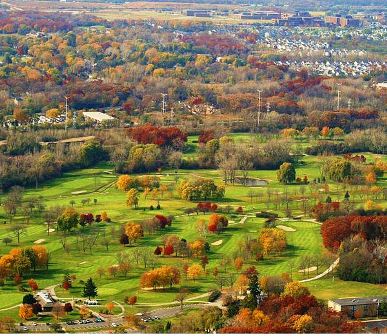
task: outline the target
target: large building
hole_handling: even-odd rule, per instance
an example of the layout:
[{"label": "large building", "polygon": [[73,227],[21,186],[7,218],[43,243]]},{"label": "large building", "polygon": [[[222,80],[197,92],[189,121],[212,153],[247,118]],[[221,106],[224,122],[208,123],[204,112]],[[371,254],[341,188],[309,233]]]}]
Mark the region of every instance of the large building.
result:
[{"label": "large building", "polygon": [[258,11],[254,12],[243,12],[241,15],[241,19],[252,20],[273,20],[280,19],[281,17],[281,13],[272,11]]},{"label": "large building", "polygon": [[360,27],[362,24],[361,20],[353,18],[351,15],[341,16],[343,15],[335,15],[331,16],[326,16],[325,18],[325,22],[329,25],[333,26],[350,27]]},{"label": "large building", "polygon": [[374,317],[378,316],[379,305],[383,302],[387,301],[387,296],[383,297],[379,297],[357,298],[347,298],[331,300],[328,301],[328,307],[337,312],[342,312],[346,313],[350,317]]},{"label": "large building", "polygon": [[46,291],[39,291],[35,296],[35,298],[37,301],[41,306],[44,312],[51,311],[56,300],[52,297],[50,293]]},{"label": "large building", "polygon": [[316,27],[321,26],[325,26],[325,22],[323,21],[321,17],[314,17],[308,12],[297,12],[293,15],[282,16],[281,19],[276,20],[276,24],[280,26],[288,26],[292,27],[303,26],[311,26]]}]

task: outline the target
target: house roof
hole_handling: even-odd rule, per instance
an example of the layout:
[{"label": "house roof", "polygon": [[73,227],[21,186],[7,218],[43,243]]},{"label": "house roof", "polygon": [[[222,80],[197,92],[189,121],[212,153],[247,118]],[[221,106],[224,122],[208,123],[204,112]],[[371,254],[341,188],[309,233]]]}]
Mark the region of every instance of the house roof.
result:
[{"label": "house roof", "polygon": [[104,113],[100,112],[83,112],[83,115],[86,117],[96,120],[100,122],[108,120],[114,120],[115,118]]},{"label": "house roof", "polygon": [[377,297],[357,298],[345,298],[330,300],[331,301],[342,306],[362,305],[373,304],[383,301],[387,301],[387,296]]}]

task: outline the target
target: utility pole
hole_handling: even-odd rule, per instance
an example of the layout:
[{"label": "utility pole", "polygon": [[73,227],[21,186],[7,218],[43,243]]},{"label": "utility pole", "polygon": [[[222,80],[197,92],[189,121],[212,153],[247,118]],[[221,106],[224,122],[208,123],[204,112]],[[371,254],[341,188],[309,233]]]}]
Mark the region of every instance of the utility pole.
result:
[{"label": "utility pole", "polygon": [[337,97],[337,109],[339,112],[340,108],[340,92],[341,94],[340,88],[340,84],[338,84]]},{"label": "utility pole", "polygon": [[257,130],[258,130],[260,123],[261,107],[261,94],[262,90],[258,90],[258,100],[259,100],[258,104],[257,121]]},{"label": "utility pole", "polygon": [[68,115],[68,98],[69,97],[65,96],[65,131],[67,131]]},{"label": "utility pole", "polygon": [[163,124],[164,122],[166,110],[166,102],[165,97],[166,99],[167,94],[163,93],[161,93],[162,97],[162,114]]}]

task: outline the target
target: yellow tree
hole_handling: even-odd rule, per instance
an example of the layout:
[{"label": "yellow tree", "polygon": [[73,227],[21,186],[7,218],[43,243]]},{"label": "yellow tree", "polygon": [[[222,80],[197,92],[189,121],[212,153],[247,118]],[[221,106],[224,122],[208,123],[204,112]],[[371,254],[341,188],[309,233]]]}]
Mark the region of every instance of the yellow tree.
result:
[{"label": "yellow tree", "polygon": [[235,283],[235,287],[239,293],[244,293],[247,289],[249,284],[249,280],[247,276],[244,274],[240,274]]},{"label": "yellow tree", "polygon": [[187,270],[187,274],[188,278],[189,278],[195,281],[196,280],[203,274],[203,269],[201,265],[197,264],[192,264],[194,265],[189,266]]},{"label": "yellow tree", "polygon": [[127,206],[131,207],[135,206],[133,207],[137,208],[139,199],[138,196],[138,192],[135,188],[131,188],[127,193],[127,199],[126,204],[127,202]]},{"label": "yellow tree", "polygon": [[143,237],[143,235],[144,235],[142,226],[140,224],[132,223],[128,223],[125,227],[125,234],[128,236],[129,242],[136,242],[137,239]]},{"label": "yellow tree", "polygon": [[296,298],[299,297],[307,295],[311,294],[310,293],[308,289],[309,288],[304,287],[300,282],[294,281],[296,282],[290,282],[285,285],[285,290],[284,288],[283,296],[291,296]]},{"label": "yellow tree", "polygon": [[128,175],[121,175],[118,179],[116,183],[117,189],[121,190],[122,191],[127,191],[129,186],[132,182],[132,178]]},{"label": "yellow tree", "polygon": [[311,331],[313,326],[313,321],[312,317],[306,314],[303,315],[302,315],[294,322],[293,326],[295,330],[299,333],[307,333]]}]

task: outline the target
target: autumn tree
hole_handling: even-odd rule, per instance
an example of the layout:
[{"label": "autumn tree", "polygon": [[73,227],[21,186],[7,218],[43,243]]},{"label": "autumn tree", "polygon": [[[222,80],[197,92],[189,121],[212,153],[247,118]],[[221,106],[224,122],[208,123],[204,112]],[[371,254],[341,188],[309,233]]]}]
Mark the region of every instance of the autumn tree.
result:
[{"label": "autumn tree", "polygon": [[202,275],[204,271],[203,270],[202,266],[199,264],[194,264],[188,267],[187,272],[188,278],[189,278],[195,281],[196,280]]},{"label": "autumn tree", "polygon": [[127,193],[127,200],[126,202],[127,206],[131,207],[135,206],[133,207],[137,208],[139,199],[138,193],[137,189],[133,188],[131,188]]},{"label": "autumn tree", "polygon": [[296,178],[296,172],[295,168],[293,164],[288,162],[286,162],[282,164],[277,172],[277,177],[279,182],[286,184],[288,184],[294,182]]},{"label": "autumn tree", "polygon": [[32,305],[28,304],[22,304],[19,308],[19,317],[23,320],[27,320],[33,317],[34,314],[33,313]]},{"label": "autumn tree", "polygon": [[140,238],[144,236],[143,230],[141,225],[140,224],[132,223],[127,223],[125,226],[125,233],[128,238],[129,242],[129,244],[134,243]]}]

